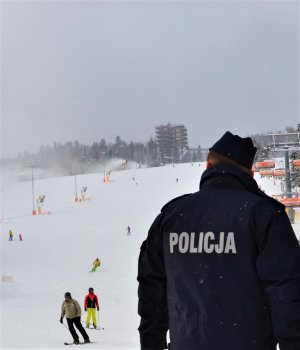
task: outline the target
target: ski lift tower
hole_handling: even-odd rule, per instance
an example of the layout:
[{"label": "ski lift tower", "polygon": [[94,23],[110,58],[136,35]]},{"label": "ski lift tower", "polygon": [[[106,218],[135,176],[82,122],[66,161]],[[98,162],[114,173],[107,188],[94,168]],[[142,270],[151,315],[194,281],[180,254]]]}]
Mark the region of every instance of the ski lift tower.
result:
[{"label": "ski lift tower", "polygon": [[[289,155],[289,151],[300,151],[300,133],[281,133],[279,134],[269,134],[265,136],[267,147],[271,150],[275,152],[283,152],[285,161],[285,194],[286,198],[292,198],[292,192],[290,172]],[[291,208],[289,208],[288,213],[289,217],[292,218]]]},{"label": "ski lift tower", "polygon": [[285,164],[285,176],[286,186],[285,193],[287,198],[291,197],[291,191],[292,193],[291,186],[290,172],[289,159],[289,151],[300,151],[300,133],[283,133],[281,134],[271,134],[265,135],[270,138],[267,142],[267,147],[269,147],[272,151],[277,152],[284,152]]}]

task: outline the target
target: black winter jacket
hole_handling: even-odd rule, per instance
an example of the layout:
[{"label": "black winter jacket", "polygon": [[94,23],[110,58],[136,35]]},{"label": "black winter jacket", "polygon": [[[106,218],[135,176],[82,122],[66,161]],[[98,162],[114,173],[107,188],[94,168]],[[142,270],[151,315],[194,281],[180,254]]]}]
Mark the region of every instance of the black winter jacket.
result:
[{"label": "black winter jacket", "polygon": [[181,197],[170,202],[165,206],[150,228],[147,239],[142,244],[139,260],[138,275],[139,286],[138,293],[139,298],[138,311],[141,318],[139,329],[142,350],[160,350],[166,348],[166,333],[170,330],[171,350],[275,350],[278,341],[282,350],[300,350],[300,248],[283,206],[260,191],[254,179],[249,175],[230,165],[220,164],[205,171],[202,175],[199,192]]}]

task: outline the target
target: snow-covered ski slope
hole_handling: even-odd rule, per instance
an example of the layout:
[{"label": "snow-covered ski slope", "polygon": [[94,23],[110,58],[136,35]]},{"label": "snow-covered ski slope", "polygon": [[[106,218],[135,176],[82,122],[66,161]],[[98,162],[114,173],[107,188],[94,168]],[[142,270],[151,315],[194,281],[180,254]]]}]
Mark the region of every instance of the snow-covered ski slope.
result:
[{"label": "snow-covered ski slope", "polygon": [[[140,245],[146,237],[149,226],[165,203],[176,196],[197,191],[201,174],[206,163],[194,164],[171,165],[158,168],[129,170],[112,173],[110,183],[103,183],[103,174],[94,174],[77,176],[78,189],[84,186],[88,187],[87,194],[92,199],[82,203],[74,203],[74,177],[53,178],[35,181],[35,196],[46,195],[44,211],[51,211],[52,215],[31,216],[32,204],[31,182],[3,185],[2,191],[1,264],[1,273],[5,276],[13,276],[13,283],[1,283],[1,348],[28,348],[32,349],[53,348],[64,348],[63,342],[72,340],[68,330],[59,323],[61,303],[65,292],[70,291],[73,297],[79,301],[81,305],[89,287],[93,286],[100,299],[100,326],[106,328],[101,331],[89,330],[90,339],[96,343],[82,346],[98,349],[139,349],[139,341],[137,329],[139,322],[137,311],[137,263]],[[280,192],[279,184],[274,184],[272,180],[256,178],[261,187],[270,195]],[[94,274],[89,272],[96,257],[100,258],[102,265]],[[11,228],[14,234],[14,242],[8,242],[8,232]],[[132,235],[125,234],[128,224],[131,228]],[[19,232],[23,235],[23,242],[18,241]]]}]

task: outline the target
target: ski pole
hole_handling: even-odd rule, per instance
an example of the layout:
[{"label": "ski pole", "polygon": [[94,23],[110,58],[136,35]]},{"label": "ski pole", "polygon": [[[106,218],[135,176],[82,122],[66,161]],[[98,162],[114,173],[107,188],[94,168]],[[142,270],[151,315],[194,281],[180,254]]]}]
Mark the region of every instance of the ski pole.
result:
[{"label": "ski pole", "polygon": [[62,325],[63,324],[65,328],[69,330],[69,329],[64,323],[63,321]]},{"label": "ski pole", "polygon": [[[98,317],[98,325],[99,323],[99,310],[97,311]],[[104,328],[99,326],[99,329],[104,330]]]},{"label": "ski pole", "polygon": [[[99,310],[97,310],[98,318],[98,325],[99,323]],[[104,327],[100,327],[99,325],[99,329],[104,330]]]}]

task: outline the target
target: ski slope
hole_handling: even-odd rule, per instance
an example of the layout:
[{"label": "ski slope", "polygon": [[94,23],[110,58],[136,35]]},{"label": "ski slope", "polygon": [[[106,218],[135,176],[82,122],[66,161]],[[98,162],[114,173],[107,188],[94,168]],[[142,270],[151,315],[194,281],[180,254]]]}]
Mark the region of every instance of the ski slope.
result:
[{"label": "ski slope", "polygon": [[[32,195],[31,182],[17,183],[2,186],[1,195],[2,200],[1,213],[2,217],[1,238],[1,275],[13,276],[13,283],[1,283],[1,348],[59,349],[64,348],[63,341],[72,341],[69,331],[59,323],[61,303],[65,292],[70,291],[74,299],[78,300],[81,305],[89,287],[93,287],[100,300],[99,322],[104,331],[88,330],[91,341],[96,342],[83,346],[96,349],[139,349],[137,303],[137,263],[140,245],[146,237],[149,227],[163,205],[172,198],[183,194],[198,191],[200,177],[205,167],[205,163],[195,163],[147,169],[141,169],[113,172],[109,183],[103,183],[103,174],[77,175],[78,188],[88,186],[87,195],[91,197],[87,202],[74,203],[74,177],[53,178],[35,181],[35,195],[46,195],[44,210],[51,211],[51,215],[32,216]],[[269,195],[280,193],[280,186],[271,180],[257,178],[260,186]],[[103,263],[95,273],[89,273],[93,260],[98,257]],[[8,232],[10,228],[14,234],[14,242],[8,242]],[[125,229],[129,224],[132,234],[128,236]],[[19,232],[23,237],[23,242],[18,241]]]}]

